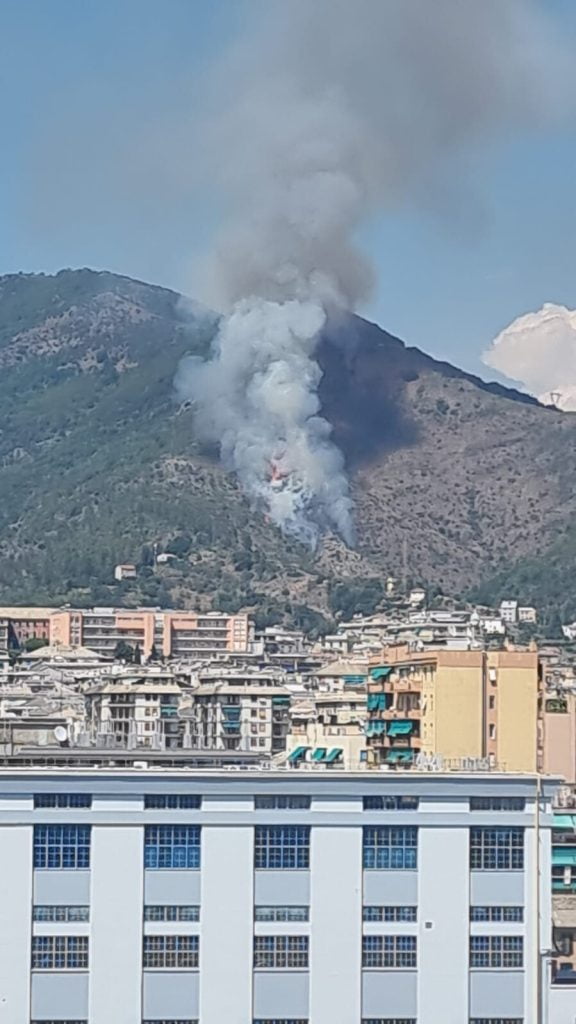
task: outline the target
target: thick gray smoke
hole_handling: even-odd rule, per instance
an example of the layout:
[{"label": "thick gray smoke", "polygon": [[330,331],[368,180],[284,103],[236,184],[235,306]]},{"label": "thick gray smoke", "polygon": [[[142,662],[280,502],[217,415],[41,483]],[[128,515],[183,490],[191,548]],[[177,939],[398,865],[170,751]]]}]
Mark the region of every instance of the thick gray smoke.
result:
[{"label": "thick gray smoke", "polygon": [[313,544],[323,526],[330,525],[350,543],[353,538],[351,501],[343,459],[330,439],[330,427],[320,415],[318,388],[321,375],[315,356],[318,337],[331,309],[354,309],[369,295],[373,273],[357,246],[358,231],[368,217],[397,204],[415,203],[450,211],[452,192],[464,193],[478,148],[547,119],[557,110],[562,92],[564,56],[539,11],[539,4],[530,0],[298,0],[255,3],[253,9],[264,17],[228,55],[220,70],[202,147],[212,186],[220,189],[227,212],[225,227],[214,248],[203,298],[226,310],[209,363],[182,366],[178,389],[197,404],[197,427],[203,436],[219,442],[225,464],[235,470],[245,490],[264,504],[275,523]]}]

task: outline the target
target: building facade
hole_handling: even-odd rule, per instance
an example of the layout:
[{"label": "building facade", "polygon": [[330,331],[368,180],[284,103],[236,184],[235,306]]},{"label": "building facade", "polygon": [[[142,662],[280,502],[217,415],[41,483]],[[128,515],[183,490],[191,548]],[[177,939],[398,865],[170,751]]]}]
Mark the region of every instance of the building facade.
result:
[{"label": "building facade", "polygon": [[78,1024],[387,1024],[538,1024],[547,1006],[546,955],[550,942],[550,804],[555,782],[526,775],[283,771],[198,771],[30,768],[0,770],[0,1020],[16,1024],[67,1022]]},{"label": "building facade", "polygon": [[163,611],[151,609],[134,609],[97,608],[82,610],[66,609],[53,612],[50,617],[50,642],[54,644],[73,645],[81,644],[99,653],[112,657],[118,644],[123,643],[138,649],[146,659],[155,651],[158,656],[181,658],[208,657],[237,653],[244,653],[249,650],[251,631],[248,616],[244,614],[232,615],[217,612],[201,613],[182,611]]},{"label": "building facade", "polygon": [[541,761],[540,677],[537,651],[464,651],[433,649],[415,652],[404,646],[389,647],[371,665],[367,701],[367,742],[369,755],[373,763],[410,764],[415,762],[419,754],[440,755],[447,759],[486,758],[505,771],[536,771]]}]

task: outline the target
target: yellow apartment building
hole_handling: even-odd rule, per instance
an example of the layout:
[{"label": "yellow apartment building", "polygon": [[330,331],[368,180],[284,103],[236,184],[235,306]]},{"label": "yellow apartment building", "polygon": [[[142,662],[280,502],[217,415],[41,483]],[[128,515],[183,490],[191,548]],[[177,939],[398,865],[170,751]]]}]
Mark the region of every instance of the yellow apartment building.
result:
[{"label": "yellow apartment building", "polygon": [[540,767],[541,736],[539,714],[540,673],[537,650],[465,651],[437,649],[415,652],[402,645],[385,649],[381,656],[371,661],[367,700],[367,742],[369,762],[373,764],[409,765],[415,762],[418,754],[440,755],[447,761],[465,758],[488,759],[503,770],[534,772]]}]

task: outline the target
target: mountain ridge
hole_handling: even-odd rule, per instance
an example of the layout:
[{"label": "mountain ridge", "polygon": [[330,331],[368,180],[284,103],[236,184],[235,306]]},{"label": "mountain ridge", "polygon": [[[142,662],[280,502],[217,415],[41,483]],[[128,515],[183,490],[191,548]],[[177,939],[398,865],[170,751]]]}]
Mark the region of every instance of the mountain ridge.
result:
[{"label": "mountain ridge", "polygon": [[[345,608],[346,588],[362,602],[362,593],[391,573],[456,594],[479,586],[485,596],[497,597],[524,558],[536,563],[571,534],[574,500],[576,420],[503,385],[487,382],[429,356],[360,318],[331,319],[318,348],[321,406],[346,459],[356,511],[359,547],[351,552],[336,538],[327,535],[315,555],[283,536],[250,503],[216,461],[214,450],[194,439],[194,410],[175,402],[173,380],[180,360],[189,353],[205,358],[218,319],[165,288],[102,271],[82,270],[49,275],[6,275],[0,279],[0,596],[2,603],[28,602],[197,604],[255,608],[263,618],[287,616],[311,623]],[[134,585],[113,583],[113,566],[120,561],[137,561],[141,571]],[[178,556],[166,569],[152,571],[150,549],[176,546]],[[558,602],[545,593],[546,614],[556,612]]]}]

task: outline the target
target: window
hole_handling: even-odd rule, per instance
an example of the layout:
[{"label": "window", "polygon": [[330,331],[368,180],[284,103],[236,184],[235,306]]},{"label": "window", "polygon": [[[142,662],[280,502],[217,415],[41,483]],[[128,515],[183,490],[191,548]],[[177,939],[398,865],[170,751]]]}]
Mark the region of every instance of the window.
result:
[{"label": "window", "polygon": [[523,936],[516,936],[482,935],[484,936],[470,936],[470,968],[506,969],[523,968]]},{"label": "window", "polygon": [[258,826],[255,830],[255,869],[309,869],[310,835],[310,828],[302,826]]},{"label": "window", "polygon": [[168,826],[147,826],[145,830],[144,853],[144,867],[150,869],[196,869],[200,867],[200,826]]},{"label": "window", "polygon": [[254,969],[304,969],[308,967],[309,940],[307,936],[279,935],[281,936],[255,936],[254,941]]},{"label": "window", "polygon": [[292,1018],[268,1018],[264,1019],[258,1018],[260,1019],[254,1019],[253,1024],[308,1024],[308,1019],[300,1018],[296,1019]]},{"label": "window", "polygon": [[413,870],[417,868],[417,827],[399,827],[379,826],[377,827],[365,827],[363,831],[363,866],[367,869],[378,869],[391,870],[398,869]]},{"label": "window", "polygon": [[192,810],[201,808],[201,796],[194,794],[145,794],[144,799],[144,805],[145,809]]},{"label": "window", "polygon": [[92,803],[92,795],[80,793],[74,794],[56,793],[34,794],[34,808],[39,809],[43,808],[48,809],[86,809],[91,807]]},{"label": "window", "polygon": [[402,935],[393,935],[387,936],[374,935],[362,937],[362,964],[364,968],[375,968],[379,969],[396,968],[417,968],[417,953],[416,936]]},{"label": "window", "polygon": [[363,920],[366,922],[415,922],[417,919],[417,906],[402,906],[363,906]]},{"label": "window", "polygon": [[46,1019],[35,1019],[30,1022],[30,1024],[88,1024],[88,1021],[85,1019],[76,1019],[72,1020],[68,1018],[66,1020],[58,1019]]},{"label": "window", "polygon": [[295,921],[308,921],[309,917],[309,906],[255,906],[255,921],[282,921],[286,922]]},{"label": "window", "polygon": [[63,869],[79,869],[90,868],[90,826],[82,825],[73,826],[55,825],[36,825],[34,829],[34,868]]},{"label": "window", "polygon": [[149,1019],[143,1020],[142,1024],[198,1024],[198,1020],[189,1018],[185,1019],[177,1019],[171,1018],[169,1019]]},{"label": "window", "polygon": [[362,1018],[362,1024],[417,1024],[416,1018],[390,1018]]},{"label": "window", "polygon": [[197,969],[199,960],[199,937],[195,935],[145,935],[143,942],[143,969]]},{"label": "window", "polygon": [[200,918],[200,907],[197,905],[148,905],[144,907],[144,921],[169,922],[197,922]]},{"label": "window", "polygon": [[268,796],[255,796],[254,801],[254,806],[256,810],[305,810],[310,808],[311,799],[310,796],[300,795],[272,795]]},{"label": "window", "polygon": [[60,935],[58,936],[34,936],[32,940],[32,970],[88,970],[88,936],[80,936]]},{"label": "window", "polygon": [[470,908],[470,920],[476,922],[522,922],[524,917],[524,908],[521,906],[474,906]]},{"label": "window", "polygon": [[470,797],[470,811],[502,811],[521,812],[525,810],[525,798],[519,797]]},{"label": "window", "polygon": [[363,799],[363,810],[417,810],[419,805],[419,798],[416,796],[394,796],[390,795],[386,796],[365,796]]},{"label": "window", "polygon": [[523,1018],[495,1017],[489,1018],[470,1018],[470,1024],[523,1024]]},{"label": "window", "polygon": [[37,905],[33,907],[33,920],[40,922],[66,922],[89,921],[89,907],[77,905],[72,906],[62,905]]},{"label": "window", "polygon": [[470,833],[470,867],[474,870],[521,870],[524,866],[524,830],[520,828],[471,828]]}]

